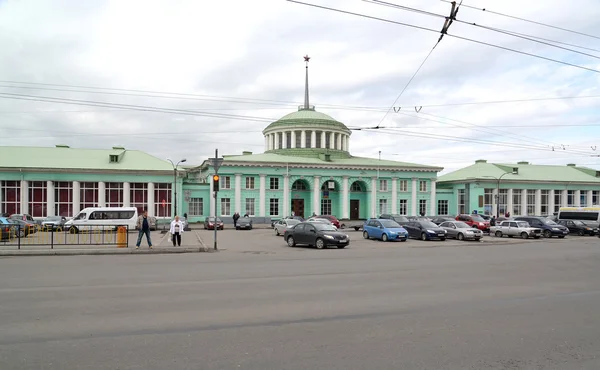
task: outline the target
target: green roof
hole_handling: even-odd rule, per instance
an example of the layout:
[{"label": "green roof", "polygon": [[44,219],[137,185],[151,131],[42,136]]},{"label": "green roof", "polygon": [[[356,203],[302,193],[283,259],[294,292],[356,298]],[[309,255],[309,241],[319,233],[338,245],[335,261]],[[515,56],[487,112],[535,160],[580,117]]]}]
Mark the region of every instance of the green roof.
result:
[{"label": "green roof", "polygon": [[[71,148],[63,145],[55,147],[22,147],[0,146],[0,168],[33,168],[44,169],[119,170],[142,171],[173,171],[172,165],[168,162],[141,151],[133,150],[127,150],[121,147],[115,147],[111,149],[91,149]],[[116,156],[117,162],[111,162],[111,156]]]},{"label": "green roof", "polygon": [[325,127],[341,129],[349,132],[349,130],[344,124],[325,114],[318,112],[313,109],[302,109],[298,111],[288,114],[276,121],[272,123],[263,130],[263,133],[271,129],[280,127],[291,126],[302,126]]},{"label": "green roof", "polygon": [[[446,182],[461,182],[474,179],[483,180],[493,180],[503,176],[502,181],[556,182],[585,182],[600,183],[600,177],[596,176],[599,171],[585,167],[578,167],[574,165],[536,165],[525,162],[520,162],[516,164],[504,164],[488,163],[484,160],[478,160],[475,164],[441,176],[437,179],[439,183]],[[512,174],[513,168],[518,168],[517,174]]]}]

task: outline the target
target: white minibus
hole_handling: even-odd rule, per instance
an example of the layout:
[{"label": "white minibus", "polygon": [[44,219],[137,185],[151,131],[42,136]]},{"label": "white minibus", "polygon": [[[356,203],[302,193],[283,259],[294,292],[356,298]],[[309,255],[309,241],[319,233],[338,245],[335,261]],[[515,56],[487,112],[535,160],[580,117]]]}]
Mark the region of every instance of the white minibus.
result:
[{"label": "white minibus", "polygon": [[136,207],[96,207],[91,208],[86,208],[81,211],[74,217],[65,223],[65,229],[72,233],[77,233],[80,229],[85,230],[99,228],[107,230],[113,229],[119,226],[127,226],[129,230],[135,229],[138,217],[138,211]]},{"label": "white minibus", "polygon": [[587,221],[600,222],[600,206],[594,206],[592,207],[562,207],[559,209],[558,218],[560,220],[574,220]]}]

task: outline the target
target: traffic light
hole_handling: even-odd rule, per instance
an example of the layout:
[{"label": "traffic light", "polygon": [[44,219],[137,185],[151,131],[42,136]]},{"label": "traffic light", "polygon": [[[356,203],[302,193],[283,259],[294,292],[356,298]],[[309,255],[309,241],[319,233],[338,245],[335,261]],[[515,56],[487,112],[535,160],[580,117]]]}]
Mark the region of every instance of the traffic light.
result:
[{"label": "traffic light", "polygon": [[212,178],[213,184],[213,191],[219,191],[219,179],[220,179],[219,175],[215,174]]}]

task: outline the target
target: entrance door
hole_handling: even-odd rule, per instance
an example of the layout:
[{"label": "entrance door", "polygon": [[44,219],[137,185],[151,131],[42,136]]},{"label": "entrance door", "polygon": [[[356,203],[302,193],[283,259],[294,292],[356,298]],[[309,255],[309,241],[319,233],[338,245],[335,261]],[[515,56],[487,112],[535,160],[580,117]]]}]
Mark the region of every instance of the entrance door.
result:
[{"label": "entrance door", "polygon": [[358,220],[360,217],[360,200],[350,200],[350,219],[353,220]]},{"label": "entrance door", "polygon": [[299,216],[303,218],[304,218],[304,199],[292,199],[291,208],[294,213],[295,216]]}]

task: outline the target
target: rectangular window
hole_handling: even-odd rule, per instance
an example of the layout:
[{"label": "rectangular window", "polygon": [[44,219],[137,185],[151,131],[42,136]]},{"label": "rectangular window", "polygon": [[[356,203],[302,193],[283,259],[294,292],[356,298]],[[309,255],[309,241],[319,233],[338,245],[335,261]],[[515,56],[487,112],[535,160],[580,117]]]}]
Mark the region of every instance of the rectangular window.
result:
[{"label": "rectangular window", "polygon": [[575,191],[573,190],[568,190],[567,195],[567,206],[569,206],[570,207],[575,206]]},{"label": "rectangular window", "polygon": [[555,190],[555,194],[554,199],[555,197],[555,203],[553,212],[558,212],[560,208],[561,206],[562,208],[562,202],[563,198],[562,194],[562,190]]},{"label": "rectangular window", "polygon": [[508,212],[508,190],[506,189],[500,189],[499,191],[498,204],[498,214],[502,216]]},{"label": "rectangular window", "polygon": [[596,206],[600,205],[600,191],[593,191],[592,194],[592,205]]},{"label": "rectangular window", "polygon": [[130,183],[130,203],[132,207],[136,207],[138,211],[138,214],[141,214],[147,208],[148,200],[148,183]]},{"label": "rectangular window", "polygon": [[383,179],[384,180],[379,180],[379,191],[383,192],[387,192],[388,190],[388,181]]},{"label": "rectangular window", "polygon": [[255,198],[246,198],[245,201],[245,214],[246,214],[250,216],[254,216],[255,214]]},{"label": "rectangular window", "polygon": [[521,207],[522,201],[521,203],[522,195],[522,190],[520,189],[513,189],[513,206],[511,211],[510,209],[511,215],[513,217],[521,214]]},{"label": "rectangular window", "polygon": [[491,214],[493,210],[494,198],[494,189],[490,188],[485,188],[484,191],[484,206],[483,204],[485,214]]},{"label": "rectangular window", "polygon": [[326,148],[329,149],[331,148],[331,142],[332,136],[331,138],[331,133],[327,132],[326,132],[325,136],[325,140]]},{"label": "rectangular window", "polygon": [[398,190],[401,192],[407,192],[408,190],[408,181],[406,180],[400,180],[398,184],[399,188]]},{"label": "rectangular window", "polygon": [[387,200],[388,199],[379,199],[379,215],[388,213]]},{"label": "rectangular window", "polygon": [[465,214],[466,212],[466,200],[465,189],[458,189],[458,195],[457,210],[458,214]]},{"label": "rectangular window", "polygon": [[541,190],[541,205],[540,209],[541,211],[541,215],[546,216],[544,215],[549,215],[549,198],[550,191],[548,190]]},{"label": "rectangular window", "polygon": [[270,177],[270,185],[269,189],[272,190],[279,190],[279,178]]},{"label": "rectangular window", "polygon": [[72,182],[55,182],[55,193],[54,197],[55,203],[55,211],[57,216],[72,217],[73,215],[73,193]]},{"label": "rectangular window", "polygon": [[279,216],[279,199],[277,198],[271,198],[269,202],[269,214],[272,216]]},{"label": "rectangular window", "polygon": [[331,215],[332,205],[331,199],[322,199],[321,202],[321,215]]},{"label": "rectangular window", "polygon": [[408,208],[407,206],[408,202],[407,199],[400,199],[399,202],[399,214],[402,215],[407,215]]},{"label": "rectangular window", "polygon": [[220,189],[231,189],[231,177],[229,176],[222,176],[219,180],[219,185]]},{"label": "rectangular window", "polygon": [[86,208],[97,207],[98,205],[99,197],[98,182],[80,182],[80,211]]},{"label": "rectangular window", "polygon": [[254,189],[255,181],[254,177],[246,177],[245,180],[245,188],[248,189]]},{"label": "rectangular window", "polygon": [[116,182],[109,182],[105,184],[105,195],[106,207],[123,207],[123,184]]},{"label": "rectangular window", "polygon": [[20,181],[1,181],[0,183],[2,186],[2,210],[7,213],[12,214],[20,214],[20,206],[21,190]]},{"label": "rectangular window", "polygon": [[321,132],[316,132],[316,141],[315,139],[316,148],[321,148],[321,140],[322,136]]},{"label": "rectangular window", "polygon": [[526,190],[527,192],[527,215],[535,215],[536,202],[535,195],[536,191],[534,190]]},{"label": "rectangular window", "polygon": [[227,216],[231,215],[231,202],[230,198],[221,198],[221,216]]},{"label": "rectangular window", "polygon": [[422,192],[426,192],[427,190],[427,181],[425,181],[421,180],[420,182],[419,180],[419,191]]},{"label": "rectangular window", "polygon": [[47,196],[47,185],[46,181],[31,181],[29,184],[29,213],[34,217],[47,217],[47,202],[46,204]]},{"label": "rectangular window", "polygon": [[425,199],[420,199],[419,202],[419,215],[426,215],[427,213],[427,200]]},{"label": "rectangular window", "polygon": [[305,147],[307,148],[311,148],[311,145],[312,131],[306,131],[306,143]]},{"label": "rectangular window", "polygon": [[171,183],[155,183],[155,192],[154,196],[155,204],[155,217],[171,217]]},{"label": "rectangular window", "polygon": [[588,206],[587,205],[587,191],[583,190],[581,190],[580,193],[580,201],[579,205],[582,207]]},{"label": "rectangular window", "polygon": [[203,198],[190,198],[190,202],[188,203],[189,207],[189,208],[188,212],[190,216],[202,216],[203,214]]},{"label": "rectangular window", "polygon": [[283,138],[282,133],[278,133],[276,134],[277,142],[277,149],[282,149],[283,147]]},{"label": "rectangular window", "polygon": [[295,134],[295,147],[297,148],[301,148],[302,140],[301,141],[301,136],[302,132],[300,131],[296,131]]},{"label": "rectangular window", "polygon": [[438,200],[437,213],[439,216],[448,215],[449,208],[449,204],[448,200]]}]

